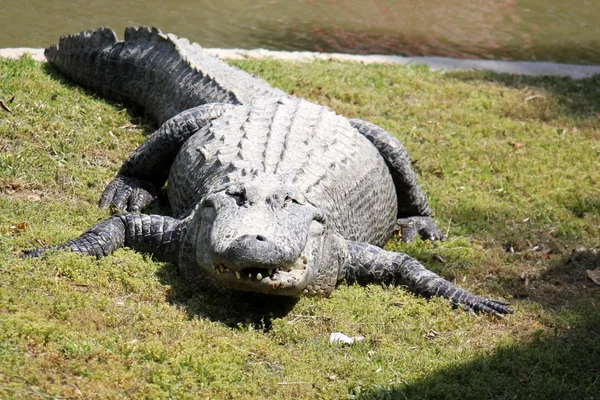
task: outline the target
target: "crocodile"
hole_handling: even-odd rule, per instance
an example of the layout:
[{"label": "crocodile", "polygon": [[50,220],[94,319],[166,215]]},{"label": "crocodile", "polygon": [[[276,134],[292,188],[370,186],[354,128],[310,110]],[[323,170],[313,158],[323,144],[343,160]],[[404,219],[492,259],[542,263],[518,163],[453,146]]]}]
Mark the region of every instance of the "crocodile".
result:
[{"label": "crocodile", "polygon": [[[205,53],[199,45],[149,27],[128,27],[122,42],[111,29],[101,28],[61,37],[58,44],[45,48],[46,59],[66,78],[108,99],[141,108],[159,127],[129,156],[101,196],[99,207],[111,207],[112,216],[96,224],[78,237],[56,245],[25,251],[27,256],[38,256],[51,249],[66,249],[101,259],[121,247],[152,254],[159,260],[175,263],[186,282],[207,281],[236,290],[287,296],[328,296],[339,283],[402,285],[425,297],[440,296],[471,312],[483,312],[498,316],[513,312],[508,303],[472,294],[435,274],[409,255],[381,249],[397,228],[403,240],[444,240],[444,235],[432,219],[432,213],[404,146],[392,135],[377,125],[358,119],[348,119],[318,105],[275,88],[264,81]],[[169,215],[149,215],[142,212],[165,186],[170,209]]]}]

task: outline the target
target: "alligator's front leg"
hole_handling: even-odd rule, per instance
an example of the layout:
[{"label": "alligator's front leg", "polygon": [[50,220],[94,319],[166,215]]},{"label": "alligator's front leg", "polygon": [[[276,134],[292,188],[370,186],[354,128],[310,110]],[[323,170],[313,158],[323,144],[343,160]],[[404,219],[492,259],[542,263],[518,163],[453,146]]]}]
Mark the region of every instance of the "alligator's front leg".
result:
[{"label": "alligator's front leg", "polygon": [[378,247],[366,243],[347,241],[347,255],[346,264],[342,266],[338,280],[350,283],[356,282],[360,284],[377,283],[400,285],[407,285],[412,291],[425,296],[439,296],[449,299],[452,303],[460,306],[469,311],[485,312],[498,316],[514,312],[506,303],[482,297],[471,293],[451,283],[434,273],[428,270],[420,262],[405,254],[386,251]]},{"label": "alligator's front leg", "polygon": [[214,104],[204,105],[186,110],[167,121],[142,144],[131,155],[122,166],[114,180],[110,182],[102,195],[99,205],[103,207],[110,205],[119,210],[138,211],[153,201],[156,196],[156,192],[164,185],[168,177],[170,167],[178,152],[187,139],[204,127],[211,121],[234,107],[228,104]]},{"label": "alligator's front leg", "polygon": [[430,217],[431,213],[426,197],[419,185],[408,153],[402,144],[392,135],[377,125],[358,119],[351,119],[350,124],[369,140],[378,150],[389,168],[395,186],[398,202],[398,224],[401,230],[403,241],[408,242],[413,240],[418,233],[424,240],[440,240],[445,238],[442,232]]},{"label": "alligator's front leg", "polygon": [[78,237],[61,244],[32,250],[27,250],[23,252],[26,256],[36,257],[49,250],[69,249],[74,252],[99,258],[107,256],[120,247],[127,246],[141,252],[152,253],[160,259],[166,261],[175,261],[187,226],[184,221],[160,215],[132,214],[119,214],[111,217],[97,224]]}]

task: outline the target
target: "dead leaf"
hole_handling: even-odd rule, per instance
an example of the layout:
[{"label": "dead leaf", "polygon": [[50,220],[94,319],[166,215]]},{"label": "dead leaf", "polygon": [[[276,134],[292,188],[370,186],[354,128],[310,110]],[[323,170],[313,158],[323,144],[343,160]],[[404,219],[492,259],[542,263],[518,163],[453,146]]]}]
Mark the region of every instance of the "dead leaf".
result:
[{"label": "dead leaf", "polygon": [[330,374],[332,375],[328,375],[327,378],[328,380],[333,381],[337,379],[339,377],[335,374]]},{"label": "dead leaf", "polygon": [[28,200],[33,202],[37,202],[41,201],[41,196],[37,194],[30,194],[26,196]]},{"label": "dead leaf", "polygon": [[592,281],[598,285],[600,285],[600,269],[597,269],[593,270],[586,270],[586,272],[588,276]]},{"label": "dead leaf", "polygon": [[87,287],[85,288],[90,287],[88,286],[90,285],[81,283],[73,282],[68,282],[72,285],[78,287]]},{"label": "dead leaf", "polygon": [[522,272],[520,276],[521,280],[523,281],[523,285],[526,286],[528,286],[529,282],[529,278],[527,273],[523,272]]},{"label": "dead leaf", "polygon": [[432,259],[433,259],[440,262],[440,263],[445,264],[446,262],[446,261],[443,257],[438,254],[434,254],[432,255]]},{"label": "dead leaf", "polygon": [[517,142],[508,142],[509,144],[515,148],[521,148],[523,145]]},{"label": "dead leaf", "polygon": [[545,96],[543,95],[535,94],[537,95],[532,95],[527,97],[526,99],[525,97],[525,101],[527,102],[534,99],[539,98],[545,99]]},{"label": "dead leaf", "polygon": [[439,333],[436,331],[432,329],[431,328],[425,336],[425,337],[429,339],[433,339],[438,336],[439,336]]},{"label": "dead leaf", "polygon": [[414,102],[418,102],[420,101],[419,98],[410,94],[406,94],[408,95],[405,95],[405,101],[409,103]]},{"label": "dead leaf", "polygon": [[0,108],[1,108],[6,111],[10,113],[12,113],[12,110],[5,104],[3,100],[0,100]]},{"label": "dead leaf", "polygon": [[25,231],[29,226],[26,222],[21,222],[14,225],[10,226],[9,231],[10,229],[11,234],[19,234]]}]

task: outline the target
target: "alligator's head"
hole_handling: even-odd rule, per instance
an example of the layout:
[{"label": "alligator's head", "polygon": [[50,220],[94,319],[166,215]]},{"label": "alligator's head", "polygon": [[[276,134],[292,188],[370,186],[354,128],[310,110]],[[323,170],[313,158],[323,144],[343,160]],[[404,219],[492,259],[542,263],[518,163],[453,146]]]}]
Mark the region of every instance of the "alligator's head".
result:
[{"label": "alligator's head", "polygon": [[325,229],[323,214],[292,186],[269,179],[257,179],[250,182],[233,182],[224,189],[206,196],[197,216],[199,222],[196,240],[196,263],[220,283],[238,290],[284,295],[296,295],[301,293],[316,276],[321,260],[321,247],[324,239]]}]

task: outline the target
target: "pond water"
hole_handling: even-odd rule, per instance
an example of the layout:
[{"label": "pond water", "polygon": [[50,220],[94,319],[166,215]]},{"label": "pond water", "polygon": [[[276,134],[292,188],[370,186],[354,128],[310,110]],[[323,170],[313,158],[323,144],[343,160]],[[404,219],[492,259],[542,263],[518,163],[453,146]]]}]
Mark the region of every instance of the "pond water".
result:
[{"label": "pond water", "polygon": [[72,33],[102,25],[112,27],[121,37],[125,25],[151,25],[197,42],[206,47],[263,48],[285,50],[303,50],[368,54],[435,55],[465,58],[492,58],[522,60],[538,60],[590,64],[600,64],[600,4],[597,0],[386,0],[263,0],[259,1],[237,0],[210,1],[204,0],[182,0],[171,2],[163,0],[1,0],[0,8],[0,47],[44,47],[56,42],[61,34]]}]

